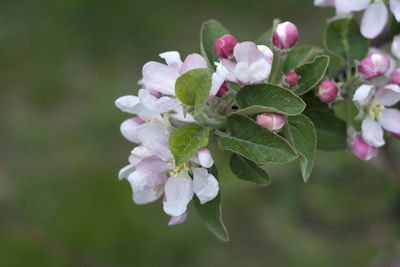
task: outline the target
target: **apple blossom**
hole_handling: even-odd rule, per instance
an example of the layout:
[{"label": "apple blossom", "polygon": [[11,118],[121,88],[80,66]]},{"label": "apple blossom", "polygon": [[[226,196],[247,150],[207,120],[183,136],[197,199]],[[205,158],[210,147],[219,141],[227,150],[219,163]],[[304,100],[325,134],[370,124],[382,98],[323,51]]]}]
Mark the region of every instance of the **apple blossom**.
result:
[{"label": "apple blossom", "polygon": [[266,128],[271,131],[275,132],[279,132],[283,127],[286,123],[287,118],[286,115],[277,113],[262,113],[264,114],[257,115],[257,116],[256,120],[258,124]]},{"label": "apple blossom", "polygon": [[318,89],[318,95],[321,101],[325,103],[330,103],[334,101],[335,101],[339,91],[337,85],[329,80],[324,80],[320,85]]},{"label": "apple blossom", "polygon": [[400,99],[400,87],[394,84],[390,84],[383,87],[376,92],[373,85],[361,85],[356,91],[353,97],[353,101],[357,103],[366,113],[366,115],[362,122],[362,138],[370,145],[376,147],[382,147],[385,143],[383,136],[383,129],[384,129],[395,134],[400,134],[400,111],[393,108],[386,108],[396,104]]},{"label": "apple blossom", "polygon": [[228,72],[226,79],[232,82],[238,82],[245,85],[263,82],[265,80],[269,77],[271,70],[273,58],[273,54],[271,50],[266,46],[262,45],[257,45],[252,42],[241,42],[235,46],[232,60],[225,59],[221,59],[220,63]]},{"label": "apple blossom", "polygon": [[230,34],[226,34],[221,37],[217,38],[214,44],[214,49],[217,55],[223,58],[228,58],[233,55],[233,52],[234,48],[238,42],[234,36]]},{"label": "apple blossom", "polygon": [[296,43],[298,39],[298,30],[296,26],[293,23],[289,22],[285,22],[277,25],[276,29],[274,30],[272,38],[272,42],[274,46],[281,50],[287,50],[292,48]]}]

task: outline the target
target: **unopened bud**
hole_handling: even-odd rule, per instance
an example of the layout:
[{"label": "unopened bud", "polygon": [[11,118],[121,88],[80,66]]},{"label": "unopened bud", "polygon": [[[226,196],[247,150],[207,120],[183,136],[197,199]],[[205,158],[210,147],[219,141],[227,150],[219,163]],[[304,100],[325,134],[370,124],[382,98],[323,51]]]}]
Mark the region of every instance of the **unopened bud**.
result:
[{"label": "unopened bud", "polygon": [[226,80],[221,86],[216,95],[216,96],[221,97],[226,93],[230,90],[229,89],[227,85]]},{"label": "unopened bud", "polygon": [[338,94],[338,88],[336,84],[329,80],[324,80],[320,85],[318,89],[318,95],[321,101],[325,103],[329,103],[334,102]]},{"label": "unopened bud", "polygon": [[271,131],[275,132],[279,132],[285,124],[287,119],[286,115],[281,114],[277,113],[262,113],[264,114],[257,115],[257,116],[256,120],[258,124],[266,128]]},{"label": "unopened bud", "polygon": [[292,48],[296,43],[298,39],[298,30],[296,26],[293,23],[289,22],[283,22],[285,23],[278,24],[276,28],[273,33],[272,39],[273,45],[281,50],[286,50]]},{"label": "unopened bud", "polygon": [[290,87],[294,87],[294,86],[298,85],[298,81],[299,79],[298,75],[294,72],[288,72],[286,75],[285,81]]},{"label": "unopened bud", "polygon": [[356,135],[352,141],[350,145],[350,148],[354,155],[355,155],[361,160],[366,161],[371,159],[372,158],[377,156],[378,152],[378,148],[376,147],[371,146],[365,142],[361,135]]},{"label": "unopened bud", "polygon": [[376,78],[385,74],[389,70],[391,62],[390,63],[390,58],[386,54],[380,53],[373,53],[375,54],[371,54],[362,60],[358,68],[359,73],[363,75],[367,80],[370,80]]},{"label": "unopened bud", "polygon": [[226,34],[221,37],[217,38],[214,44],[214,49],[216,54],[221,57],[224,58],[229,58],[233,53],[234,48],[238,42],[234,36],[230,34]]},{"label": "unopened bud", "polygon": [[399,86],[400,86],[400,69],[395,69],[390,75],[390,82],[388,83],[392,84],[395,84]]}]

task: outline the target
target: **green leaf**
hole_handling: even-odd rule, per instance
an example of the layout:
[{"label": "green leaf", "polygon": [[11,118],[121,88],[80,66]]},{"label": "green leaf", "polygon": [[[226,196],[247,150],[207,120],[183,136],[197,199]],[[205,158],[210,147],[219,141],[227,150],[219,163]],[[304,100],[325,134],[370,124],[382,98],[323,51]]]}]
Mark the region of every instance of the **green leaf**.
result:
[{"label": "green leaf", "polygon": [[169,146],[172,153],[175,159],[175,164],[177,166],[191,159],[196,152],[208,144],[208,140],[209,130],[200,126],[194,125],[187,125],[176,129],[170,136],[169,141]]},{"label": "green leaf", "polygon": [[287,56],[285,61],[284,64],[283,71],[284,73],[288,73],[290,71],[294,70],[298,67],[313,60],[317,55],[321,55],[323,53],[323,49],[320,48],[315,46],[306,46],[304,47],[291,49]]},{"label": "green leaf", "polygon": [[212,81],[212,76],[213,72],[209,69],[195,69],[185,73],[178,78],[175,85],[175,93],[179,100],[184,104],[195,107],[194,115],[200,114],[203,110],[206,104],[208,99]]},{"label": "green leaf", "polygon": [[295,69],[296,74],[300,76],[298,86],[292,91],[298,95],[302,95],[306,93],[318,85],[325,75],[329,64],[329,56],[318,56],[311,62],[303,65]]},{"label": "green leaf", "polygon": [[230,167],[233,173],[240,179],[251,182],[261,185],[265,186],[270,184],[271,182],[269,175],[267,174],[265,170],[257,166],[257,164],[235,153],[231,155],[230,162]]},{"label": "green leaf", "polygon": [[255,121],[245,116],[238,114],[233,114],[227,118],[227,129],[230,135],[220,136],[218,144],[222,150],[229,150],[237,153],[253,161],[263,163],[282,163],[291,161],[297,158],[297,154],[293,150],[289,143],[284,139],[278,135],[257,124]]},{"label": "green leaf", "polygon": [[218,57],[215,52],[214,49],[214,44],[216,39],[224,35],[229,33],[227,29],[219,22],[215,20],[210,20],[205,22],[204,22],[202,26],[200,39],[201,41],[200,48],[201,46],[201,51],[203,55],[207,60],[209,65],[210,66],[215,69],[214,62],[218,61]]},{"label": "green leaf", "polygon": [[337,55],[341,58],[350,66],[355,66],[355,60],[361,60],[367,55],[369,47],[369,43],[367,39],[362,36],[360,32],[360,27],[356,20],[349,18],[335,20],[328,25],[325,32],[324,39],[324,45],[327,51]]},{"label": "green leaf", "polygon": [[222,219],[221,200],[220,193],[213,199],[207,202],[208,203],[201,204],[196,194],[193,199],[193,202],[201,221],[211,233],[212,233],[220,240],[225,242],[229,241],[229,236],[225,226]]},{"label": "green leaf", "polygon": [[296,115],[301,113],[305,108],[305,104],[303,100],[290,91],[278,86],[270,84],[259,84],[255,85],[248,85],[239,90],[235,98],[238,106],[240,109],[237,113],[245,115],[254,114],[264,112],[276,112],[288,115]]},{"label": "green leaf", "polygon": [[317,135],[317,148],[323,150],[332,151],[346,149],[347,145],[346,127],[346,123],[335,116],[333,110],[329,109],[328,105],[324,104],[316,97],[313,96],[306,98],[307,108],[303,113],[311,119],[315,127]]},{"label": "green leaf", "polygon": [[269,47],[270,49],[272,46],[272,42],[273,28],[272,28],[268,30],[257,39],[255,43],[258,45],[264,45]]},{"label": "green leaf", "polygon": [[285,129],[285,134],[291,142],[296,149],[299,155],[300,167],[304,181],[305,183],[309,179],[313,166],[316,152],[317,142],[317,138],[315,129],[313,124],[310,119],[303,115],[297,115],[299,116],[288,117],[287,125]]}]

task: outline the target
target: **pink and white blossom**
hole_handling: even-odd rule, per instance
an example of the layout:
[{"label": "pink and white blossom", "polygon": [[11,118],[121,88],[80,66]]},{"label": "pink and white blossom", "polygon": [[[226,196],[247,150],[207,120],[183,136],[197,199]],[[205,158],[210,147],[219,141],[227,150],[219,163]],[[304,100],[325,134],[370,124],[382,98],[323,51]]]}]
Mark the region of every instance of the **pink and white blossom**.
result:
[{"label": "pink and white blossom", "polygon": [[273,33],[272,40],[273,45],[277,48],[281,50],[287,50],[292,48],[296,43],[298,39],[298,30],[296,26],[292,23],[287,21],[279,24],[277,26]]},{"label": "pink and white blossom", "polygon": [[287,119],[287,116],[283,114],[275,113],[263,113],[259,115],[257,115],[256,120],[257,123],[267,129],[274,132],[279,132],[283,127],[286,123]]},{"label": "pink and white blossom", "polygon": [[271,50],[266,46],[261,45],[257,46],[254,42],[243,42],[236,45],[234,49],[233,56],[232,60],[225,59],[221,59],[220,63],[228,72],[226,79],[232,82],[237,82],[246,85],[250,84],[261,83],[269,77],[271,70],[273,58],[273,54]]},{"label": "pink and white blossom", "polygon": [[384,129],[395,134],[400,134],[400,111],[393,108],[386,108],[394,105],[400,101],[400,87],[394,84],[390,84],[383,87],[376,91],[373,85],[361,85],[356,91],[353,97],[353,101],[357,103],[366,114],[366,115],[362,122],[362,138],[370,145],[376,147],[380,147],[385,144],[383,128]]},{"label": "pink and white blossom", "polygon": [[363,161],[367,161],[377,156],[378,152],[378,148],[370,145],[364,141],[363,137],[359,134],[357,134],[352,140],[350,144],[350,149],[353,153],[355,155],[361,160]]},{"label": "pink and white blossom", "polygon": [[370,80],[384,75],[389,71],[391,64],[391,62],[389,56],[383,53],[374,53],[369,55],[361,61],[358,67],[358,69],[359,73],[363,75],[367,80]]}]

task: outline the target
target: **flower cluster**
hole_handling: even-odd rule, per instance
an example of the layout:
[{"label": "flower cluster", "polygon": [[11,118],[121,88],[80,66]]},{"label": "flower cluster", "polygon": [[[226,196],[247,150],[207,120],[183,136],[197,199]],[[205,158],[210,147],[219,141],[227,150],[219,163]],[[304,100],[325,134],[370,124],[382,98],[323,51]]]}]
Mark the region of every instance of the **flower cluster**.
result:
[{"label": "flower cluster", "polygon": [[[361,22],[361,33],[367,38],[372,39],[378,36],[382,32],[386,25],[388,21],[389,15],[386,5],[383,0],[314,0],[314,4],[317,6],[326,7],[335,7],[336,11],[336,16],[332,19],[336,19],[346,17],[352,17],[357,12],[364,11]],[[390,0],[390,10],[393,14],[398,22],[400,21],[400,1],[396,0]]]}]

